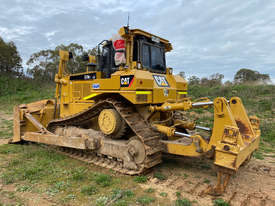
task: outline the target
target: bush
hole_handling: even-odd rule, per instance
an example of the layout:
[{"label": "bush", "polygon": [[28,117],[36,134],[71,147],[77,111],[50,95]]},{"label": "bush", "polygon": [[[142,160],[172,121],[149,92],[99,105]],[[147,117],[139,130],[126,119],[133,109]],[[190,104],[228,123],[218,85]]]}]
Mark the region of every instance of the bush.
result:
[{"label": "bush", "polygon": [[119,200],[113,204],[115,205],[113,206],[128,206],[129,205],[127,201],[123,200]]},{"label": "bush", "polygon": [[55,94],[54,89],[54,85],[52,84],[41,84],[41,82],[35,82],[34,80],[26,78],[25,79],[15,78],[3,76],[0,75],[0,100],[1,106],[6,107],[11,111],[13,106],[19,104],[34,102],[35,101],[45,99],[51,99],[53,98]]},{"label": "bush", "polygon": [[86,173],[85,168],[76,168],[74,171],[73,169],[72,176],[71,178],[75,181],[80,181],[85,179],[86,175]]},{"label": "bush", "polygon": [[85,194],[86,195],[92,195],[97,193],[97,188],[93,185],[89,185],[87,186],[83,186],[81,189],[81,193]]},{"label": "bush", "polygon": [[161,192],[159,195],[163,197],[167,197],[168,194],[165,192]]},{"label": "bush", "polygon": [[137,200],[137,203],[144,205],[146,205],[150,204],[150,203],[155,201],[155,198],[146,196],[141,197],[137,198],[136,202]]},{"label": "bush", "polygon": [[135,182],[139,183],[143,183],[147,182],[147,177],[145,176],[136,176],[134,179]]},{"label": "bush", "polygon": [[124,196],[129,197],[133,197],[134,196],[134,192],[130,190],[124,190],[123,193]]},{"label": "bush", "polygon": [[214,206],[229,206],[231,205],[222,199],[220,198],[219,199],[215,199],[214,202],[213,200]]},{"label": "bush", "polygon": [[175,203],[175,206],[191,206],[191,204],[190,200],[189,200],[185,198],[179,198],[181,199],[177,199]]},{"label": "bush", "polygon": [[152,188],[149,188],[144,191],[148,193],[152,193],[156,190]]},{"label": "bush", "polygon": [[275,127],[274,122],[272,123],[261,123],[261,129],[262,137],[264,141],[269,143],[273,146],[275,146]]},{"label": "bush", "polygon": [[95,178],[95,180],[97,184],[102,186],[105,187],[110,186],[111,184],[112,179],[110,175],[104,174],[97,174]]},{"label": "bush", "polygon": [[166,180],[167,178],[165,175],[159,172],[155,172],[157,173],[154,173],[154,177],[160,180]]}]

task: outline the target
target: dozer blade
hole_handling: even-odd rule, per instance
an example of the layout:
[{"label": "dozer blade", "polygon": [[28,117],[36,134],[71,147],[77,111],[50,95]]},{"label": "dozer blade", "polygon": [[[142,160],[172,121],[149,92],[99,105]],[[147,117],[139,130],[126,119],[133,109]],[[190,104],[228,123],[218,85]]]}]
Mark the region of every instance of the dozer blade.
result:
[{"label": "dozer blade", "polygon": [[25,134],[29,132],[45,133],[49,133],[49,131],[47,131],[46,127],[49,121],[51,121],[54,117],[54,100],[41,100],[43,101],[39,101],[28,104],[24,104],[17,106],[14,107],[13,132],[13,137],[10,141],[10,143],[14,143],[19,142],[24,139]]},{"label": "dozer blade", "polygon": [[73,148],[78,149],[86,149],[91,147],[91,143],[88,141],[87,137],[83,136],[79,137],[57,135],[52,133],[46,129],[47,124],[53,119],[54,111],[54,102],[51,100],[45,100],[23,105],[21,105],[14,107],[14,125],[13,132],[14,130],[14,135],[10,142],[10,143],[14,143],[22,141],[22,140],[32,142],[41,143],[58,146]]},{"label": "dozer blade", "polygon": [[13,120],[13,137],[10,141],[10,143],[14,143],[19,142],[21,141],[20,136],[21,136],[20,131],[21,131],[20,124],[20,110],[18,106],[15,106],[13,110],[13,115],[14,113]]}]

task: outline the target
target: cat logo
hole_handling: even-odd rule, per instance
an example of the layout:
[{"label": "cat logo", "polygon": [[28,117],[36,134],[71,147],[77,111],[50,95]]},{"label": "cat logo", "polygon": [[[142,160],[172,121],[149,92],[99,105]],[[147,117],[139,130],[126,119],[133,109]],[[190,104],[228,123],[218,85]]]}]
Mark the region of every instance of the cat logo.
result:
[{"label": "cat logo", "polygon": [[134,76],[132,75],[128,75],[130,76],[121,76],[120,79],[120,86],[123,87],[130,87],[132,85],[134,78]]},{"label": "cat logo", "polygon": [[155,80],[155,81],[159,87],[169,87],[169,85],[167,81],[165,76],[155,75],[153,75],[153,76]]}]

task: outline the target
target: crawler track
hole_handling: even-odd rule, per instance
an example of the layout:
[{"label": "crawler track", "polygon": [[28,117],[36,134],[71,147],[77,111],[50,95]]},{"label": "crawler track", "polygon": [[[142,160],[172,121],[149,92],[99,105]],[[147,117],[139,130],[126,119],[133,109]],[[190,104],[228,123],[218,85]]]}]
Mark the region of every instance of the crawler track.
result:
[{"label": "crawler track", "polygon": [[110,99],[101,100],[86,110],[80,113],[67,117],[63,119],[58,119],[51,121],[48,125],[48,129],[53,132],[57,127],[74,126],[81,127],[91,120],[93,118],[99,115],[100,111],[107,108],[114,108],[121,116],[126,122],[131,129],[139,139],[144,145],[146,153],[146,157],[144,161],[140,164],[138,164],[138,170],[133,170],[124,168],[121,160],[100,154],[96,153],[96,151],[87,151],[74,149],[64,148],[60,148],[59,152],[66,154],[73,158],[74,158],[106,168],[115,170],[116,171],[125,174],[133,175],[142,173],[148,169],[160,163],[161,163],[161,145],[159,139],[160,138],[158,133],[153,131],[151,128],[138,112],[135,110],[134,106],[130,105],[129,103],[114,99],[108,98]]}]

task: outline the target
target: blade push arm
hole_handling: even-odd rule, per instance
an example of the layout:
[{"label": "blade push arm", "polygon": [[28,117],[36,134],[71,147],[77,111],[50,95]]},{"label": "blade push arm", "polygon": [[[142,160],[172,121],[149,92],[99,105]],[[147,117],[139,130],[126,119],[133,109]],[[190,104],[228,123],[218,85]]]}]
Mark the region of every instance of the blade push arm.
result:
[{"label": "blade push arm", "polygon": [[209,100],[210,101],[205,101],[192,103],[190,99],[188,99],[186,100],[181,102],[169,103],[171,102],[166,102],[160,106],[150,106],[149,110],[152,112],[157,111],[168,111],[183,110],[185,111],[194,108],[203,107],[207,107],[214,104],[213,103],[213,102]]},{"label": "blade push arm", "polygon": [[198,134],[194,135],[187,134],[182,132],[178,132],[175,128],[162,125],[158,124],[152,124],[153,128],[158,131],[162,133],[167,135],[169,137],[175,136],[179,137],[188,138],[191,140],[191,144],[187,146],[183,144],[179,141],[169,141],[162,140],[161,142],[166,145],[166,152],[179,155],[195,156],[199,156],[203,153],[207,152],[208,148],[208,144],[206,140],[204,139],[199,135]]}]

